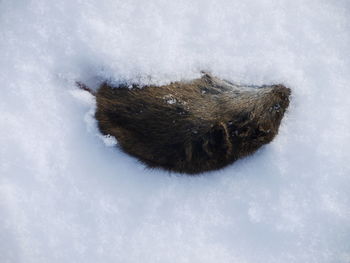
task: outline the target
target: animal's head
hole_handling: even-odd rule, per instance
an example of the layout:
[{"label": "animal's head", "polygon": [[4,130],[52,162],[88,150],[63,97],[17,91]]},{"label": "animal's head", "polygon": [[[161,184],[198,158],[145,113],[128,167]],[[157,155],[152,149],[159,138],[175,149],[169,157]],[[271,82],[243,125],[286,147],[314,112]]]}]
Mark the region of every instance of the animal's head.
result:
[{"label": "animal's head", "polygon": [[257,149],[262,145],[270,142],[276,135],[282,119],[289,105],[289,98],[291,94],[291,90],[282,85],[272,85],[270,86],[263,86],[258,88],[246,87],[241,87],[238,89],[231,92],[229,102],[232,110],[226,115],[229,120],[227,124],[231,140],[234,145],[240,145],[236,148],[244,149],[245,152],[239,153],[245,155]]},{"label": "animal's head", "polygon": [[280,123],[289,105],[289,97],[291,94],[291,90],[282,85],[274,85],[270,86],[264,86],[258,89],[257,96],[253,112],[255,115],[254,117],[257,122],[259,130],[262,132],[267,133],[271,132],[275,134],[277,133]]}]

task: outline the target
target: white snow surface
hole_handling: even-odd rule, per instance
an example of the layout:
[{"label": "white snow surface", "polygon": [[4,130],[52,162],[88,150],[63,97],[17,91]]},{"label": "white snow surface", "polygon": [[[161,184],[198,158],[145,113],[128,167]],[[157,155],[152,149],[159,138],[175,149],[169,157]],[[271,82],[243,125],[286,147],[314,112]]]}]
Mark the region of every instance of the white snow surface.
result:
[{"label": "white snow surface", "polygon": [[[350,2],[346,0],[190,0],[122,0],[0,0],[0,263],[125,262],[202,262],[258,263],[281,262],[349,263],[350,256]],[[116,143],[107,138],[107,146],[99,134],[94,117],[94,98],[86,92],[78,90],[74,83],[78,80],[95,87],[102,80],[120,81],[125,80],[159,84],[199,77],[200,70],[208,70],[217,76],[236,83],[257,84],[283,83],[292,89],[292,101],[275,140],[255,154],[219,171],[192,177],[147,169],[133,158],[108,145]]]}]

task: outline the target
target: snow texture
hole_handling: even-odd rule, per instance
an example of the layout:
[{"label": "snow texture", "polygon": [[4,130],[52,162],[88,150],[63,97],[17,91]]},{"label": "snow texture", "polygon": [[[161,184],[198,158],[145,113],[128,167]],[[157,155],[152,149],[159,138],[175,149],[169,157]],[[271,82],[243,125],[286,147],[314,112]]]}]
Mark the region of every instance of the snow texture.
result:
[{"label": "snow texture", "polygon": [[[350,263],[350,55],[350,4],[348,0],[231,0],[168,0],[59,0],[0,0],[0,7],[0,259],[1,263],[124,262],[197,262],[264,263],[281,262]],[[75,81],[82,81],[95,88],[104,78],[116,82],[121,80],[161,84],[198,77],[200,70],[210,71],[215,75],[236,83],[261,84],[283,83],[292,89],[293,95],[289,111],[283,121],[276,139],[252,156],[244,159],[225,169],[198,177],[180,176],[157,170],[149,170],[135,160],[113,147],[107,147],[99,135],[93,115],[95,108],[93,97],[75,86]],[[108,146],[115,143],[106,137]]]}]

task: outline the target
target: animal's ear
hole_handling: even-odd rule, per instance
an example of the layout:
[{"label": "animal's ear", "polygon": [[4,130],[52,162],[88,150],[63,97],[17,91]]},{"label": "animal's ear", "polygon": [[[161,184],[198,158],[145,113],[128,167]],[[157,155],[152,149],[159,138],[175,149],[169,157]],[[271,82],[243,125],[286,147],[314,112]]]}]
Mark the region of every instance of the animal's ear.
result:
[{"label": "animal's ear", "polygon": [[207,154],[207,155],[211,157],[215,154],[223,154],[227,155],[231,152],[232,146],[229,138],[229,134],[227,128],[227,127],[224,123],[221,123],[214,125],[210,130],[205,137],[205,139],[203,145],[203,149]]}]

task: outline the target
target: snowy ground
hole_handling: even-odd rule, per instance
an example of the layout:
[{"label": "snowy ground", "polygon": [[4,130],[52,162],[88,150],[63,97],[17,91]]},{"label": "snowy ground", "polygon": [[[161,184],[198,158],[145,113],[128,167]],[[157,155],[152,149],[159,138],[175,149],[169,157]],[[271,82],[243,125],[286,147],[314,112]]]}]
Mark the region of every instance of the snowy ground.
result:
[{"label": "snowy ground", "polygon": [[[218,262],[229,263],[285,262],[350,263],[350,60],[350,4],[348,0],[231,0],[168,0],[59,0],[0,0],[0,262],[46,263],[79,262],[150,262]],[[92,85],[96,79],[124,79],[160,83],[197,77],[202,69],[209,70],[217,76],[236,82],[251,84],[283,83],[292,88],[293,94],[291,105],[275,140],[255,154],[223,170],[198,177],[176,176],[160,171],[145,170],[143,166],[113,147],[107,147],[99,136],[92,116],[94,109],[93,99],[88,94],[76,89],[74,80],[84,80]]]}]

